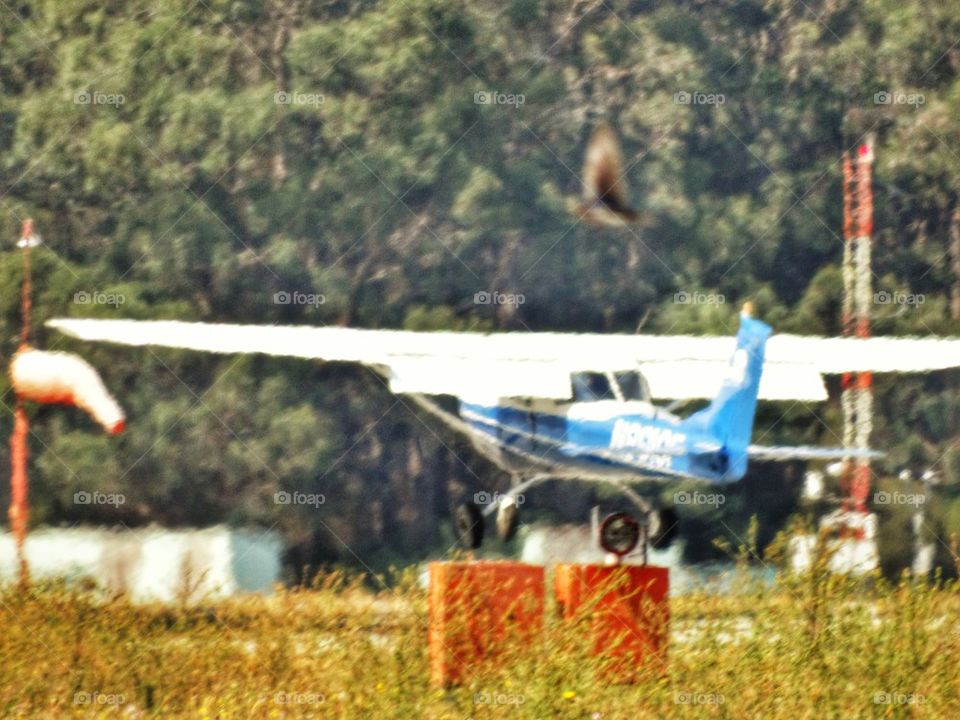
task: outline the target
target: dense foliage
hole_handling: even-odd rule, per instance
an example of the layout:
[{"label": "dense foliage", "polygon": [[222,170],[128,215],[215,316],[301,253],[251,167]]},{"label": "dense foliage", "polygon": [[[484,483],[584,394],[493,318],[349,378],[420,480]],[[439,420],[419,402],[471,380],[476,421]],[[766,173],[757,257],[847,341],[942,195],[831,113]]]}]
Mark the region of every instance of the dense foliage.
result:
[{"label": "dense foliage", "polygon": [[[13,244],[21,219],[32,216],[47,245],[35,253],[37,321],[62,315],[389,327],[731,334],[740,302],[752,296],[762,316],[780,330],[834,335],[839,329],[841,230],[839,154],[868,136],[877,144],[875,289],[923,300],[875,304],[874,329],[889,334],[958,334],[960,314],[960,81],[960,4],[837,0],[626,1],[272,0],[143,1],[44,0],[0,5],[0,226],[8,239],[0,256],[0,318],[7,357],[17,344],[20,257]],[[39,344],[80,351],[101,369],[130,415],[129,430],[118,442],[101,437],[79,413],[32,409],[33,522],[213,523],[222,520],[280,526],[297,545],[299,562],[373,563],[424,556],[452,539],[439,524],[456,493],[504,482],[465,445],[390,393],[367,371],[284,360],[82,346],[36,327]],[[879,382],[877,444],[890,452],[879,473],[934,468],[944,483],[927,505],[926,524],[943,540],[960,527],[957,375]],[[589,130],[604,117],[622,133],[633,197],[650,219],[637,231],[597,230],[572,221],[564,201],[580,192],[579,163]],[[745,489],[717,518],[684,514],[686,530],[699,541],[743,529],[750,514],[759,512],[767,535],[794,509],[798,472],[756,484],[789,504],[772,512]],[[838,442],[840,424],[837,404],[766,408],[757,431],[767,442]],[[570,487],[548,492],[555,515],[583,518],[593,493]],[[79,490],[125,493],[120,507],[76,504]],[[279,490],[324,494],[321,507],[277,505]],[[524,304],[476,305],[480,291],[523,294]],[[908,546],[907,510],[898,510],[897,534],[890,547]],[[677,294],[721,297],[723,303],[677,303]],[[298,293],[303,302],[277,303],[276,293]]]}]

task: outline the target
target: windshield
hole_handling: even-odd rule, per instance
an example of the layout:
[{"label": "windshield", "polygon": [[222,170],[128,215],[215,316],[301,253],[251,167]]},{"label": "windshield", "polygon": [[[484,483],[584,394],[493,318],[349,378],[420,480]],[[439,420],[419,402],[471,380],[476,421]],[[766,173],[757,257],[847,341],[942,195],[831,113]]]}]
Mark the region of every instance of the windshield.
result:
[{"label": "windshield", "polygon": [[572,374],[573,397],[575,402],[589,402],[616,398],[606,375],[601,373],[582,372]]},{"label": "windshield", "polygon": [[650,397],[649,389],[645,378],[637,371],[622,371],[615,373],[582,372],[572,373],[573,398],[575,402],[592,402],[602,400],[636,400],[649,401]]}]

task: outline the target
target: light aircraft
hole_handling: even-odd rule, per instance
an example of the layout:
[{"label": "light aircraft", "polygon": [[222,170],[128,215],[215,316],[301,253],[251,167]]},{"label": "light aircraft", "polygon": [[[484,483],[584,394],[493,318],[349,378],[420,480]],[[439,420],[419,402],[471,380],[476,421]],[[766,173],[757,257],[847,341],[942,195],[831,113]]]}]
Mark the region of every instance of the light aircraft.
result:
[{"label": "light aircraft", "polygon": [[[482,508],[470,501],[456,507],[455,518],[458,535],[469,548],[481,545],[485,516],[495,512],[497,533],[502,540],[513,536],[519,522],[517,497],[528,487],[552,478],[614,483],[642,510],[644,537],[656,548],[671,540],[674,515],[670,508],[656,509],[629,487],[631,482],[652,479],[692,479],[712,484],[734,483],[743,477],[750,459],[837,459],[880,455],[866,448],[768,447],[750,444],[757,400],[819,402],[828,399],[823,376],[848,372],[920,372],[960,366],[960,339],[876,338],[864,339],[776,335],[745,306],[736,338],[722,337],[532,333],[469,333],[213,324],[164,321],[53,319],[47,325],[78,339],[136,346],[161,346],[222,353],[256,353],[362,364],[374,370],[393,393],[409,395],[417,404],[472,440],[479,451],[512,476],[512,487]],[[683,418],[673,412],[678,402],[708,398],[709,405]],[[653,404],[654,398],[675,401],[665,408]],[[440,397],[453,396],[458,402],[453,410]]]}]

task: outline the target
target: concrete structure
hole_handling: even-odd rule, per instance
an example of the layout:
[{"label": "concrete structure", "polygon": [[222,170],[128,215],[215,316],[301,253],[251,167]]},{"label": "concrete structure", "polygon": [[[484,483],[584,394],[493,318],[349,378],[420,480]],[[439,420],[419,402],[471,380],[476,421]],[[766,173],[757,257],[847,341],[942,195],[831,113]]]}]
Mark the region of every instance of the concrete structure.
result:
[{"label": "concrete structure", "polygon": [[[33,580],[63,578],[70,582],[92,581],[108,592],[125,592],[135,601],[170,601],[183,599],[193,602],[208,598],[220,598],[242,592],[269,593],[274,583],[280,580],[283,546],[279,533],[252,529],[235,529],[223,526],[200,529],[172,530],[152,526],[138,529],[56,528],[36,529],[26,539],[25,552]],[[0,582],[11,582],[16,579],[18,563],[14,537],[8,533],[0,535]]]}]

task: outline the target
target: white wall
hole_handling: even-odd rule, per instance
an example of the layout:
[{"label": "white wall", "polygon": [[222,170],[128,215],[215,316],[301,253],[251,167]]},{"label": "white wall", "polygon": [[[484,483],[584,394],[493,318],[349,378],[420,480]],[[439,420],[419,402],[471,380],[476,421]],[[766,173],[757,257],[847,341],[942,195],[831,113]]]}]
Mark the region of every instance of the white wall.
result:
[{"label": "white wall", "polygon": [[[206,529],[171,530],[155,527],[136,529],[55,528],[37,529],[28,535],[25,550],[32,578],[65,578],[69,581],[91,579],[107,590],[127,592],[132,599],[169,601],[180,598],[195,601],[208,597],[222,597],[241,592],[267,593],[280,578],[283,544],[278,532],[214,527]],[[13,535],[3,533],[0,537],[0,581],[9,582],[16,578],[18,565]]]}]

